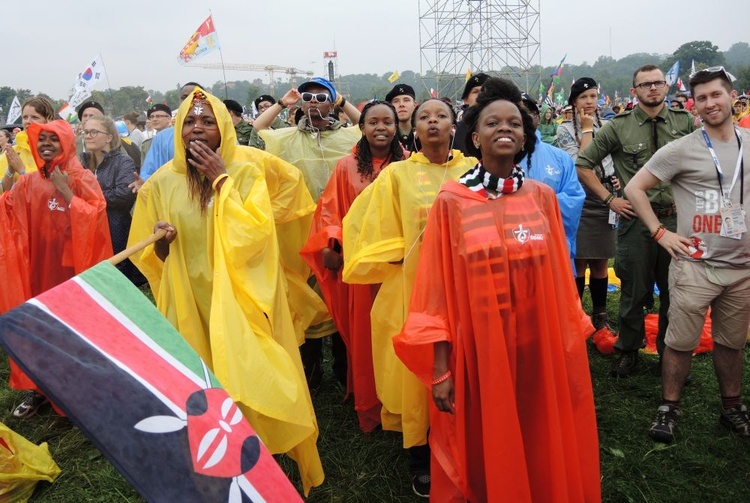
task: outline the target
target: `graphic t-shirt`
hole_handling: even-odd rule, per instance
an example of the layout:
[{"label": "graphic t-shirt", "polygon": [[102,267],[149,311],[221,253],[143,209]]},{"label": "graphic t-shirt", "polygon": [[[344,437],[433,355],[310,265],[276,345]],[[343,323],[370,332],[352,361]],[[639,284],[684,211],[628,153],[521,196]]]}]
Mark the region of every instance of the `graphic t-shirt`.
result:
[{"label": "graphic t-shirt", "polygon": [[[683,236],[703,241],[704,253],[699,259],[712,266],[726,268],[750,268],[750,232],[745,232],[739,240],[721,236],[722,217],[721,213],[722,199],[716,168],[700,129],[686,136],[670,143],[657,151],[644,167],[661,180],[671,184],[678,215],[677,233]],[[712,139],[712,144],[724,174],[722,182],[724,190],[728,192],[735,174],[739,149],[737,138],[733,137],[729,142],[722,142]],[[739,129],[744,148],[744,207],[750,205],[750,131]],[[739,176],[730,196],[733,207],[740,207],[742,181]]]}]

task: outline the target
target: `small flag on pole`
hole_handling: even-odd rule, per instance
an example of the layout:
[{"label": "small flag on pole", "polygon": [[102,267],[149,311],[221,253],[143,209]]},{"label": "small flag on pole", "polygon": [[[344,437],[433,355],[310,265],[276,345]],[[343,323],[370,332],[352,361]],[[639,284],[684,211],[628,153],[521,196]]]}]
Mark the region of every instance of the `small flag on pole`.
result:
[{"label": "small flag on pole", "polygon": [[557,77],[559,78],[562,74],[564,63],[567,57],[567,53],[561,60],[558,66],[554,72],[549,76],[553,77]]},{"label": "small flag on pole", "polygon": [[680,63],[678,59],[668,71],[665,75],[665,79],[669,87],[670,87],[676,83],[679,74],[680,68]]},{"label": "small flag on pole", "polygon": [[191,36],[180,52],[179,56],[182,64],[185,64],[212,51],[220,48],[214,24],[212,18],[211,14],[206,19]]},{"label": "small flag on pole", "polygon": [[437,92],[434,88],[430,88],[430,96],[433,98],[437,98]]},{"label": "small flag on pole", "polygon": [[145,101],[147,102],[145,103],[151,104],[153,101],[152,97],[150,96],[152,95],[148,95],[148,96]]},{"label": "small flag on pole", "polygon": [[9,109],[7,116],[6,123],[9,124],[13,124],[21,115],[21,105],[17,95],[16,95],[13,100]]},{"label": "small flag on pole", "polygon": [[394,83],[395,82],[399,79],[400,75],[398,71],[394,71],[388,78],[388,80],[390,83]]},{"label": "small flag on pole", "polygon": [[465,82],[468,82],[471,77],[472,77],[473,73],[471,69],[467,70],[467,71],[465,75]]}]

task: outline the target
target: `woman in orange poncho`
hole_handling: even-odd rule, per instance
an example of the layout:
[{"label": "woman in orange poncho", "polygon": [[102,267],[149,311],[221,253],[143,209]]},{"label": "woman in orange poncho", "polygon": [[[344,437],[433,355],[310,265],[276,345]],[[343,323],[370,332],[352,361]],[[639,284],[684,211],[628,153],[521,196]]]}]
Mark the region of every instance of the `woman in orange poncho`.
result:
[{"label": "woman in orange poncho", "polygon": [[376,285],[351,285],[344,283],[338,273],[343,265],[342,236],[342,222],[355,198],[367,187],[390,162],[402,160],[405,155],[396,137],[398,118],[395,110],[390,103],[382,101],[369,102],[363,109],[359,121],[362,137],[349,156],[340,159],[319,201],[307,243],[300,253],[315,274],[329,310],[346,345],[348,361],[347,392],[354,394],[354,401],[361,429],[366,432],[373,430],[380,422],[380,402],[376,395],[372,357],[372,346],[370,330],[370,312],[377,289]]},{"label": "woman in orange poncho", "polygon": [[[61,119],[45,124],[31,123],[27,131],[30,149],[39,171],[21,175],[10,191],[5,192],[0,199],[0,226],[3,232],[0,250],[5,284],[0,299],[0,314],[84,271],[102,260],[113,256],[106,212],[106,202],[95,176],[82,167],[76,156],[75,137],[69,124]],[[32,391],[13,412],[14,417],[30,417],[47,399],[36,392],[37,386],[11,361],[10,388]]]},{"label": "woman in orange poncho", "polygon": [[547,186],[525,179],[517,160],[534,150],[535,136],[531,117],[518,105],[522,98],[514,83],[495,77],[486,81],[475,106],[466,111],[467,145],[482,161],[456,182],[448,182],[436,199],[428,219],[409,314],[402,333],[393,340],[397,356],[433,391],[430,418],[432,501],[595,502],[601,500],[597,431],[585,341],[591,327],[580,307],[572,275],[560,213],[554,194]]}]

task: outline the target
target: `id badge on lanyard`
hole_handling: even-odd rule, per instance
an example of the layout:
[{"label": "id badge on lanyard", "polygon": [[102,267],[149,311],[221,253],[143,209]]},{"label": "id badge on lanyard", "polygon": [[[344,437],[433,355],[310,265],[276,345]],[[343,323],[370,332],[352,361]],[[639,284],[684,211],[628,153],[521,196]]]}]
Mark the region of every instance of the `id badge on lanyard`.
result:
[{"label": "id badge on lanyard", "polygon": [[[741,239],[743,233],[747,232],[745,216],[745,212],[743,208],[744,184],[744,175],[743,144],[739,133],[735,128],[739,150],[737,162],[732,181],[728,191],[724,191],[723,183],[724,175],[720,165],[720,162],[713,148],[709,137],[703,128],[702,133],[710,154],[714,163],[720,188],[721,208],[720,207],[721,223],[720,236],[735,239]],[[734,206],[731,201],[731,194],[739,177],[740,181],[740,206]]]}]

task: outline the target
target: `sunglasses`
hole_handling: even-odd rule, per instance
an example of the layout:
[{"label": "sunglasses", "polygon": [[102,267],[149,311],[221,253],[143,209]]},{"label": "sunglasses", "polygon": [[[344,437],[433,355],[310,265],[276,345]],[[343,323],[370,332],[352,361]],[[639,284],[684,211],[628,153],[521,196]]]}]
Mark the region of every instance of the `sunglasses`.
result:
[{"label": "sunglasses", "polygon": [[310,102],[314,99],[319,103],[324,103],[330,100],[330,96],[326,93],[318,93],[302,92],[301,97],[304,102]]},{"label": "sunglasses", "polygon": [[690,75],[690,79],[697,75],[705,73],[709,74],[718,73],[722,75],[724,79],[731,83],[735,82],[737,79],[722,66],[713,66],[695,72]]},{"label": "sunglasses", "polygon": [[665,80],[660,80],[658,81],[653,81],[645,82],[638,84],[634,85],[634,87],[646,90],[650,89],[652,86],[658,89],[662,88],[667,84]]}]

